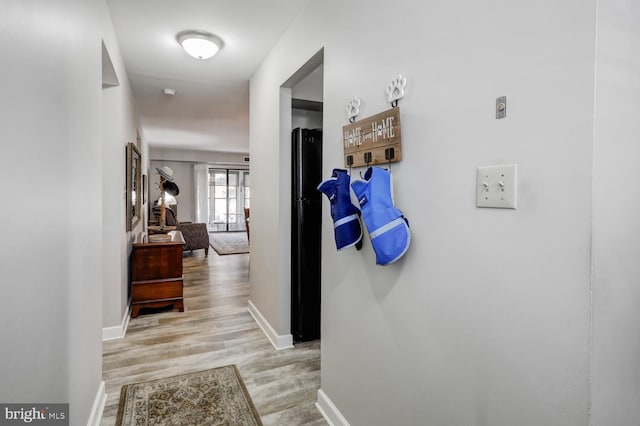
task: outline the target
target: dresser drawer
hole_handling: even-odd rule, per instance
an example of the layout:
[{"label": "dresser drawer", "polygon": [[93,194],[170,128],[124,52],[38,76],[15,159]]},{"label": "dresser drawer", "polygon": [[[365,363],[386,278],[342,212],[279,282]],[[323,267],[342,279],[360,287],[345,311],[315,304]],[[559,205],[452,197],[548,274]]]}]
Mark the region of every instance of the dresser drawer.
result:
[{"label": "dresser drawer", "polygon": [[178,280],[147,282],[132,282],[132,302],[147,302],[170,299],[181,298],[183,297],[183,279]]}]

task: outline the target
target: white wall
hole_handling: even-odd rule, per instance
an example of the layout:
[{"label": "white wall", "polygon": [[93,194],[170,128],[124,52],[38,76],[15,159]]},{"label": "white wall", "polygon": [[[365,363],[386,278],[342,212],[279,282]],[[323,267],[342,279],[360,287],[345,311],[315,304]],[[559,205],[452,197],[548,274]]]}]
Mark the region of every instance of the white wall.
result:
[{"label": "white wall", "polygon": [[[323,99],[323,82],[324,76],[323,69],[323,65],[320,65],[300,81],[291,88],[291,98],[296,99],[309,100],[322,103]],[[322,112],[293,108],[292,111],[292,128],[301,128],[322,129]]]},{"label": "white wall", "polygon": [[[103,39],[113,64],[119,82],[119,86],[102,89],[103,133],[102,161],[104,166],[102,183],[103,191],[103,263],[103,327],[115,327],[122,326],[123,319],[128,313],[129,286],[128,261],[132,243],[140,240],[144,227],[145,219],[141,220],[133,231],[126,232],[126,201],[125,197],[126,185],[126,147],[129,142],[136,143],[138,132],[142,133],[135,103],[108,10],[105,7],[103,22]],[[139,147],[143,157],[143,174],[147,167],[146,142]],[[142,206],[143,214],[147,211],[146,206]]]},{"label": "white wall", "polygon": [[640,125],[638,118],[640,114],[640,30],[637,24],[640,20],[640,10],[635,3],[620,0],[598,1],[597,77],[596,92],[594,161],[595,177],[594,193],[593,344],[593,425],[636,425],[640,418],[640,332],[640,285],[640,213],[640,170],[638,166]]},{"label": "white wall", "polygon": [[101,381],[102,273],[102,169],[101,26],[105,8],[103,2],[33,0],[29,2],[9,0],[3,3],[3,12],[0,18],[0,50],[3,54],[0,113],[0,132],[2,143],[1,167],[8,179],[3,195],[5,206],[2,215],[4,226],[0,263],[3,276],[3,307],[0,311],[1,335],[0,402],[70,402],[70,424],[86,424]]},{"label": "white wall", "polygon": [[322,128],[322,112],[316,111],[312,111],[293,108],[292,111],[292,128],[308,128],[313,129]]},{"label": "white wall", "polygon": [[322,102],[323,98],[323,65],[320,65],[295,85],[292,89],[291,98],[307,100],[318,102]]},{"label": "white wall", "polygon": [[[324,46],[324,174],[342,163],[341,129],[347,122],[345,104],[356,95],[362,99],[361,118],[387,109],[385,87],[400,73],[408,78],[407,96],[400,102],[404,161],[393,166],[395,200],[411,222],[412,245],[407,255],[393,266],[377,267],[368,239],[361,250],[336,253],[329,213],[323,217],[322,388],[352,425],[400,425],[585,425],[589,414],[591,229],[593,140],[595,1],[488,2],[398,1],[391,12],[386,1],[350,2],[329,1],[311,5],[294,23],[252,78],[250,124],[253,189],[252,216],[251,300],[280,335],[288,332],[287,269],[273,267],[285,264],[289,232],[282,218],[289,212],[286,178],[289,157],[278,153],[285,146],[278,128],[283,121],[279,88],[312,55]],[[519,168],[519,209],[514,210],[475,209],[475,167],[516,162]],[[508,118],[495,120],[495,97],[508,95]]]}]

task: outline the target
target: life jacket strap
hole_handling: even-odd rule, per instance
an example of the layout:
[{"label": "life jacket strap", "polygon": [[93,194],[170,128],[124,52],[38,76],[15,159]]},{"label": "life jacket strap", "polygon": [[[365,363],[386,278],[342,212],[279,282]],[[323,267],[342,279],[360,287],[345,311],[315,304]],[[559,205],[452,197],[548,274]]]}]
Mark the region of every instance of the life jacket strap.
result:
[{"label": "life jacket strap", "polygon": [[373,239],[381,235],[382,234],[387,232],[393,228],[402,224],[406,222],[405,221],[403,217],[401,216],[386,224],[369,233],[371,239]]},{"label": "life jacket strap", "polygon": [[334,222],[334,229],[344,224],[358,219],[358,214],[354,214],[347,216],[338,220]]}]

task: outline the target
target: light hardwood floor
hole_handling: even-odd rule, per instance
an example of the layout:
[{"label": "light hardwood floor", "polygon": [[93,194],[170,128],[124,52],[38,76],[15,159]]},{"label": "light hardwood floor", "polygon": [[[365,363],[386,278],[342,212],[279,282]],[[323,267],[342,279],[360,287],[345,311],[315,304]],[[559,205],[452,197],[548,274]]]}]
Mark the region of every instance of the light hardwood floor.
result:
[{"label": "light hardwood floor", "polygon": [[301,344],[290,350],[276,351],[264,335],[247,310],[249,294],[248,254],[219,256],[211,248],[207,259],[201,249],[184,257],[184,282],[185,312],[165,311],[140,316],[130,320],[126,338],[103,343],[103,377],[106,382],[107,401],[102,421],[103,426],[115,425],[121,386],[128,383],[133,383],[236,363],[264,425],[327,425],[314,404],[320,384],[320,341]]}]

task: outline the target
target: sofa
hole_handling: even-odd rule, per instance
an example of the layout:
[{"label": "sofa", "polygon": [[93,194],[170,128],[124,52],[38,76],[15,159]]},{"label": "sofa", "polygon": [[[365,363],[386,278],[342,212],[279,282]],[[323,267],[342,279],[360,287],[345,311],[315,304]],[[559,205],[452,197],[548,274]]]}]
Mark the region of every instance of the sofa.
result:
[{"label": "sofa", "polygon": [[[183,248],[186,252],[187,250],[191,251],[201,249],[205,249],[205,256],[208,256],[209,246],[209,236],[207,226],[205,223],[179,222],[176,217],[174,211],[169,208],[165,208],[166,222],[166,226],[176,226],[176,230],[181,232],[185,241]],[[160,214],[159,207],[154,207],[153,210],[154,215],[159,218]]]}]

